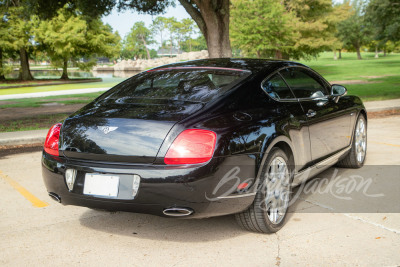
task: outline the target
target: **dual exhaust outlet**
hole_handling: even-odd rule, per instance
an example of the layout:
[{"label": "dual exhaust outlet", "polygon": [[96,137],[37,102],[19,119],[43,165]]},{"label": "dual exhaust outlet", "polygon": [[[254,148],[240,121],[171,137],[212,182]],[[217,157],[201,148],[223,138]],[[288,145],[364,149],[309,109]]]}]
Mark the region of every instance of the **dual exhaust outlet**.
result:
[{"label": "dual exhaust outlet", "polygon": [[55,193],[51,192],[49,192],[48,195],[54,200],[60,203],[61,203],[61,197]]},{"label": "dual exhaust outlet", "polygon": [[[163,210],[163,214],[167,216],[174,217],[181,217],[188,216],[192,214],[193,214],[193,210],[189,208],[174,207],[172,208],[167,208]],[[52,199],[60,203],[61,203],[61,198],[58,194],[51,192],[50,191],[49,195]]]}]

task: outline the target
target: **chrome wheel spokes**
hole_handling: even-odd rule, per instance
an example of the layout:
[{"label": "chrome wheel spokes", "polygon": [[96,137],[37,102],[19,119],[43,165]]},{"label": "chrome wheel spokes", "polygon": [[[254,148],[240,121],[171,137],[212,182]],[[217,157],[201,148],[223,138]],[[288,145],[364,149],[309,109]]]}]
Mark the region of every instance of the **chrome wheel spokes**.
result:
[{"label": "chrome wheel spokes", "polygon": [[367,131],[365,122],[364,118],[360,117],[357,124],[356,128],[355,137],[355,145],[356,157],[358,162],[361,163],[364,161],[366,153]]},{"label": "chrome wheel spokes", "polygon": [[269,219],[273,224],[277,224],[281,222],[285,215],[289,201],[290,185],[290,179],[288,167],[286,161],[281,157],[275,157],[271,162],[266,173],[265,186],[266,193],[265,202],[266,211]]}]

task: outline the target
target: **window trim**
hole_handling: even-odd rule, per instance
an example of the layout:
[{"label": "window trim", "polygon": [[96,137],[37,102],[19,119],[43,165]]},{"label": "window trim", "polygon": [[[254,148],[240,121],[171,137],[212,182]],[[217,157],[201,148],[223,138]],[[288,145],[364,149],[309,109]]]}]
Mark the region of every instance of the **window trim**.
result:
[{"label": "window trim", "polygon": [[280,76],[291,91],[294,96],[296,96],[295,95],[292,89],[288,84],[284,78],[280,73],[282,70],[290,68],[300,68],[305,69],[310,71],[316,75],[322,78],[322,79],[330,88],[331,89],[327,91],[330,92],[331,90],[332,85],[323,77],[315,71],[307,66],[296,65],[294,66],[288,66],[282,67],[278,69],[270,74],[261,82],[260,86],[263,92],[269,97],[275,101],[280,102],[294,102],[309,101],[313,101],[317,100],[318,101],[323,100],[327,100],[330,96],[331,95],[326,95],[323,97],[314,97],[300,98],[282,99],[278,99],[274,98],[267,93],[264,89],[263,87],[265,82],[267,82],[270,78],[276,74]]}]

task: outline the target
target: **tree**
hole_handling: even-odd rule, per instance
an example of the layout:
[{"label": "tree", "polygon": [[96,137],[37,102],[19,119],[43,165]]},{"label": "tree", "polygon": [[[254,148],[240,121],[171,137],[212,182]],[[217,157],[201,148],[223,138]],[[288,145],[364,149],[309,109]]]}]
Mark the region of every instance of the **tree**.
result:
[{"label": "tree", "polygon": [[169,40],[170,54],[172,54],[172,49],[174,46],[175,35],[176,29],[176,24],[179,22],[173,17],[168,17],[170,18],[165,18],[165,24],[167,29],[169,33]]},{"label": "tree", "polygon": [[33,79],[29,67],[29,55],[33,52],[35,44],[32,43],[33,39],[32,32],[32,26],[31,15],[37,15],[40,19],[47,20],[52,18],[57,14],[57,10],[63,7],[67,4],[70,10],[79,10],[80,14],[88,21],[97,19],[102,15],[108,14],[115,5],[116,0],[59,0],[55,1],[41,0],[8,0],[4,1],[0,1],[0,9],[3,20],[5,19],[8,24],[9,34],[13,39],[13,49],[18,51],[21,63],[20,72],[20,79],[25,80]]},{"label": "tree", "polygon": [[10,50],[14,50],[13,42],[14,42],[13,38],[9,33],[9,25],[6,20],[5,16],[3,16],[0,20],[0,80],[5,80],[6,68],[3,64],[3,57],[6,52]]},{"label": "tree", "polygon": [[297,19],[292,12],[287,12],[285,8],[279,1],[273,0],[256,0],[252,1],[246,0],[233,0],[231,14],[231,39],[234,46],[239,48],[247,55],[256,55],[258,58],[263,57],[269,57],[274,56],[278,58],[282,58],[282,53],[288,54],[294,48],[296,41],[300,36],[299,32],[296,28]]},{"label": "tree", "polygon": [[339,50],[339,59],[341,59],[341,51],[344,45],[340,38],[339,38],[337,25],[341,22],[345,20],[350,16],[352,15],[351,7],[349,2],[343,2],[345,3],[333,5],[335,6],[334,7],[332,15],[330,16],[332,21],[335,23],[335,32],[334,37],[335,35],[335,39],[333,42],[331,47],[334,53],[334,60],[337,60],[336,52]]},{"label": "tree", "polygon": [[57,12],[57,16],[47,21],[37,21],[38,26],[35,31],[36,39],[40,43],[42,43],[48,46],[49,55],[52,61],[61,61],[63,68],[61,79],[68,79],[67,66],[68,68],[68,62],[71,58],[79,56],[81,52],[79,48],[83,46],[86,42],[85,38],[87,27],[86,21],[69,11],[67,7],[64,7]]},{"label": "tree", "polygon": [[133,52],[135,56],[141,57],[142,53],[142,51],[145,51],[148,59],[150,59],[151,58],[149,49],[148,49],[147,45],[153,43],[152,35],[150,30],[145,26],[144,22],[140,21],[135,23],[128,34],[126,38],[126,47]]},{"label": "tree", "polygon": [[[36,17],[34,20],[37,26],[35,29],[35,40],[47,47],[48,54],[53,62],[62,62],[62,66],[63,70],[61,79],[68,79],[67,67],[70,60],[75,61],[81,57],[90,57],[95,55],[112,56],[119,52],[119,40],[117,36],[113,34],[110,26],[102,23],[100,19],[94,19],[89,22],[83,19],[79,12],[70,11],[68,4],[58,11],[56,16],[49,20],[41,21]],[[85,64],[80,64],[81,68],[85,68]],[[93,62],[88,61],[93,65]]]},{"label": "tree", "polygon": [[337,17],[331,0],[286,0],[284,3],[287,10],[293,12],[297,19],[296,28],[300,34],[300,38],[296,39],[295,49],[290,49],[289,56],[296,59],[301,58],[315,57],[319,53],[332,47],[338,39],[335,36],[337,21],[342,17]]},{"label": "tree", "polygon": [[[186,42],[187,40],[189,44],[189,52],[192,51],[192,35],[195,31],[195,28],[199,28],[195,27],[195,24],[193,20],[188,18],[184,18],[186,19],[182,19],[181,25],[182,23],[182,27],[180,30],[182,35]],[[180,44],[180,48],[182,49],[182,44]]]},{"label": "tree", "polygon": [[295,58],[295,59],[312,57],[327,49],[331,49],[337,41],[335,35],[337,22],[342,18],[333,6],[331,0],[287,0],[282,2],[281,0],[233,0],[231,10],[231,35],[233,44],[248,55],[257,55],[257,57],[269,57],[273,56],[279,59],[283,59]]},{"label": "tree", "polygon": [[375,40],[383,40],[383,42],[389,41],[389,40],[393,42],[400,41],[400,2],[397,0],[370,0],[366,9],[366,19],[371,22],[376,29]]},{"label": "tree", "polygon": [[165,17],[157,16],[153,21],[151,27],[150,26],[153,35],[157,35],[159,32],[160,36],[160,43],[162,49],[163,42],[163,33],[166,29],[166,19]]},{"label": "tree", "polygon": [[[229,0],[179,0],[179,2],[185,9],[196,23],[206,40],[209,53],[209,57],[213,58],[218,57],[231,57],[232,53],[229,37],[229,21],[230,11]],[[169,6],[174,4],[174,1],[168,0],[120,0],[119,5],[119,9],[132,9],[136,11],[153,15],[160,14]]]},{"label": "tree", "polygon": [[173,22],[171,23],[171,27],[172,33],[174,36],[177,43],[178,52],[178,54],[181,47],[181,43],[183,39],[183,28],[184,26],[182,22],[178,21],[177,20],[173,18]]},{"label": "tree", "polygon": [[205,39],[203,35],[199,35],[198,37],[193,39],[193,38],[186,39],[183,43],[182,41],[182,51],[188,52],[193,51],[207,50],[207,45]]},{"label": "tree", "polygon": [[27,10],[23,7],[17,6],[13,6],[8,8],[3,17],[5,17],[7,22],[8,27],[7,28],[9,36],[9,40],[13,48],[19,52],[20,62],[19,79],[26,80],[32,80],[33,78],[30,72],[29,63],[29,50],[32,50],[33,45],[32,40],[33,40],[32,29],[33,25],[29,15],[27,15]]},{"label": "tree", "polygon": [[363,0],[354,0],[352,3],[352,15],[348,18],[338,24],[338,35],[344,45],[350,48],[354,48],[357,53],[357,57],[360,61],[362,59],[361,54],[361,46],[366,44],[370,41],[371,27],[364,18],[363,9],[365,4]]}]

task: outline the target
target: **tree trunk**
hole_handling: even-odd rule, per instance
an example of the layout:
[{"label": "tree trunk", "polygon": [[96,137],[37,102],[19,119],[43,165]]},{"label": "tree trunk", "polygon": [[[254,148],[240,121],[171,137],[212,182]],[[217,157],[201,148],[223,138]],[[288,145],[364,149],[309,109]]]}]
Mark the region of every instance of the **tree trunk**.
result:
[{"label": "tree trunk", "polygon": [[29,61],[28,54],[25,48],[21,48],[20,51],[20,66],[19,75],[19,79],[24,80],[33,80],[33,76],[31,74],[29,66]]},{"label": "tree trunk", "polygon": [[378,46],[375,46],[375,58],[379,58],[378,51]]},{"label": "tree trunk", "polygon": [[341,50],[343,49],[339,49],[339,59],[342,59]]},{"label": "tree trunk", "polygon": [[0,51],[0,80],[5,80],[5,76],[3,70],[3,56],[1,48]]},{"label": "tree trunk", "polygon": [[282,59],[286,60],[290,60],[289,54],[285,52],[282,52]]},{"label": "tree trunk", "polygon": [[261,54],[259,50],[256,51],[257,57],[257,58],[261,58]]},{"label": "tree trunk", "polygon": [[170,43],[170,57],[172,57],[172,48],[173,40],[171,36]]},{"label": "tree trunk", "polygon": [[69,79],[67,70],[68,66],[68,59],[64,59],[63,62],[63,70],[62,74],[61,79],[65,80]]},{"label": "tree trunk", "polygon": [[361,55],[360,48],[359,46],[356,47],[357,55],[357,59],[360,60],[362,59]]},{"label": "tree trunk", "polygon": [[282,53],[280,50],[276,50],[275,53],[275,59],[282,59],[283,58]]},{"label": "tree trunk", "polygon": [[334,54],[333,59],[336,60],[337,60],[336,48],[335,50],[334,48],[333,52]]},{"label": "tree trunk", "polygon": [[163,42],[162,31],[160,31],[161,45],[161,50],[163,47]]},{"label": "tree trunk", "polygon": [[207,1],[193,0],[194,1],[186,0],[179,0],[179,1],[199,27],[206,40],[210,59],[211,58],[226,57],[232,57],[232,52],[229,37],[229,18],[230,14],[229,9],[229,0],[211,0]]},{"label": "tree trunk", "polygon": [[193,51],[192,50],[191,36],[189,39],[189,52]]}]

